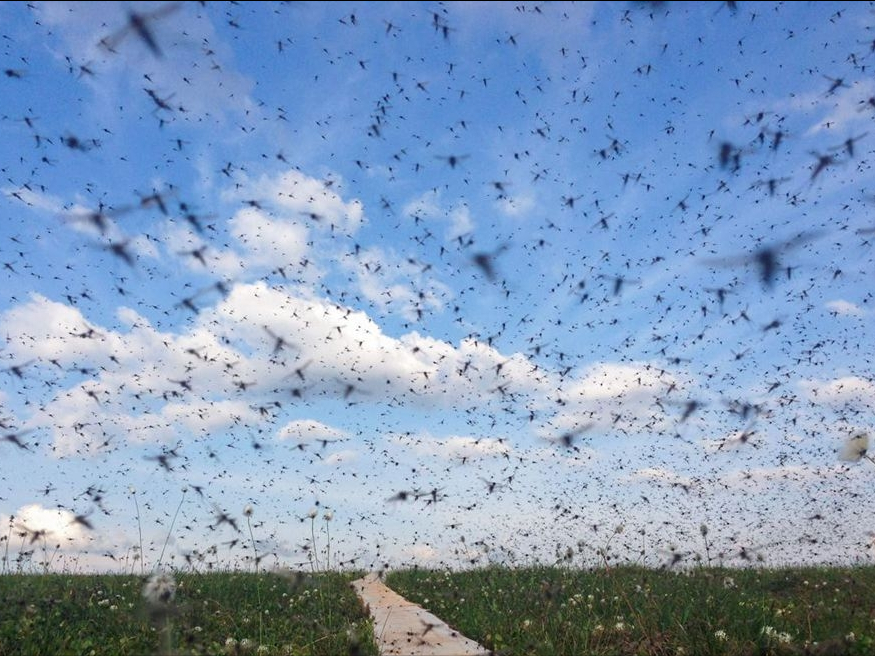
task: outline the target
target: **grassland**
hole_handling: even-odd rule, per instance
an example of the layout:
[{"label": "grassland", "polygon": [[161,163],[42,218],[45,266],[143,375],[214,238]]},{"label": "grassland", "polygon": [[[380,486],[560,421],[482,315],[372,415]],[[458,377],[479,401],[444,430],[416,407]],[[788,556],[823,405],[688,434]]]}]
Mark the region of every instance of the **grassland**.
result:
[{"label": "grassland", "polygon": [[[875,654],[875,567],[767,569],[701,568],[674,571],[627,566],[589,570],[560,567],[491,567],[458,571],[408,570],[389,573],[387,583],[401,594],[427,608],[466,635],[504,656],[592,655],[859,656]],[[328,572],[301,575],[233,572],[173,573],[174,588],[166,601],[145,598],[146,578],[128,575],[12,574],[0,576],[0,656],[56,654],[215,654],[236,655],[345,656],[377,654],[371,625],[348,583],[359,574]]]},{"label": "grassland", "polygon": [[349,585],[353,575],[328,572],[304,576],[228,572],[200,574],[174,573],[175,591],[167,601],[151,602],[143,596],[145,580],[139,576],[117,575],[12,574],[0,576],[0,656],[88,654],[114,656],[154,654],[235,654],[305,656],[376,655],[371,625]]},{"label": "grassland", "polygon": [[740,569],[704,568],[685,571],[656,570],[634,567],[604,568],[592,571],[554,567],[515,569],[493,567],[468,571],[398,571],[387,576],[388,585],[412,601],[427,608],[456,629],[490,649],[509,656],[599,655],[694,656],[814,655],[823,656],[875,654],[875,567],[788,569]]}]

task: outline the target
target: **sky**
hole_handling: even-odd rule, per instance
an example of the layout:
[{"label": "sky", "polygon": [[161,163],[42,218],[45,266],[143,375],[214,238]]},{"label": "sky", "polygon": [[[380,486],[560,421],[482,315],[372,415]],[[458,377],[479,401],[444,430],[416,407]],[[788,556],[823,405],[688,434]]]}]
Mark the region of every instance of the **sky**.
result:
[{"label": "sky", "polygon": [[0,5],[0,277],[0,548],[3,571],[147,572],[159,568],[375,569],[545,563],[596,566],[618,562],[662,566],[870,562],[875,553],[868,435],[875,419],[873,261],[875,178],[868,163],[875,140],[875,13],[868,3],[441,3],[5,2]]}]

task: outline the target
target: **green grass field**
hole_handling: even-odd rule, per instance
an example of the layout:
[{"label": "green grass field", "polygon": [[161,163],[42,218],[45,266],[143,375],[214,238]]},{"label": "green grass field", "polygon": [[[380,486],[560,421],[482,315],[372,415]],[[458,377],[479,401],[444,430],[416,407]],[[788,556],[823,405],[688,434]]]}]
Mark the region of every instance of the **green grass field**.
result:
[{"label": "green grass field", "polygon": [[200,574],[175,573],[176,593],[168,603],[150,603],[143,595],[145,578],[126,575],[0,575],[0,656],[23,655],[60,655],[229,654],[316,656],[376,655],[371,626],[349,584],[354,575],[331,573],[300,576],[232,572]]},{"label": "green grass field", "polygon": [[[467,636],[504,656],[555,655],[739,656],[774,655],[862,656],[875,653],[875,567],[767,569],[704,568],[685,571],[655,570],[626,566],[591,571],[558,567],[486,568],[457,571],[406,570],[390,573],[385,580],[394,590],[427,608]],[[127,575],[9,574],[0,576],[0,656],[59,654],[199,654],[308,655],[344,656],[377,654],[371,625],[348,583],[359,574],[329,572],[304,575],[231,572],[175,573],[175,588],[165,600],[144,597],[146,578]]]},{"label": "green grass field", "polygon": [[386,582],[402,595],[428,609],[467,636],[504,655],[616,655],[679,656],[798,654],[827,656],[875,654],[875,567],[788,569],[694,569],[687,572],[626,567],[588,571],[555,567],[515,569],[497,567],[460,572],[406,571],[389,574]]}]

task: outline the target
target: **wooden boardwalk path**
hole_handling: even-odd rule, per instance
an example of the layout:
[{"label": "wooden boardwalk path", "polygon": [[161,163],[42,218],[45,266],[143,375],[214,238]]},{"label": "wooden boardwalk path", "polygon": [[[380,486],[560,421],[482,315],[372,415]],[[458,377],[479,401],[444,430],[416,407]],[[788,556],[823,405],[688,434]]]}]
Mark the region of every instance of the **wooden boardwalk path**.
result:
[{"label": "wooden boardwalk path", "polygon": [[375,573],[353,582],[352,586],[369,611],[374,623],[374,631],[381,656],[488,656],[491,652],[452,629],[448,625],[428,611],[408,601],[387,587]]}]

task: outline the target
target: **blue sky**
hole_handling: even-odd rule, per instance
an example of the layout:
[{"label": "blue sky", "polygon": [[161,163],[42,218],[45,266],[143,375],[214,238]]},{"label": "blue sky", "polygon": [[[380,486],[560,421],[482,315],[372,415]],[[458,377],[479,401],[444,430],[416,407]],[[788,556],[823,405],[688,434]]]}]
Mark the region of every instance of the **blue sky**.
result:
[{"label": "blue sky", "polygon": [[[330,527],[331,564],[360,567],[551,561],[571,548],[575,564],[599,563],[601,555],[659,566],[680,555],[744,565],[754,553],[770,564],[871,559],[871,462],[842,452],[873,424],[872,339],[872,122],[875,98],[872,7],[861,3],[70,3],[2,3],[0,274],[0,410],[5,438],[0,444],[0,513],[7,567],[132,570],[163,565],[252,567],[252,538],[265,566],[322,567]],[[242,510],[251,504],[252,537]]]}]

